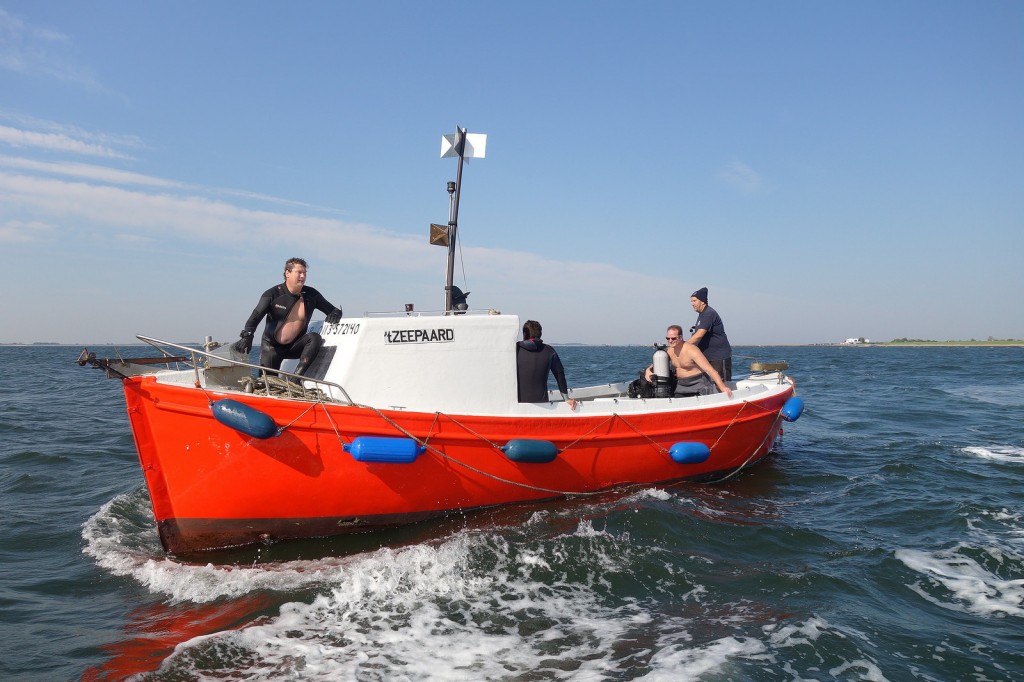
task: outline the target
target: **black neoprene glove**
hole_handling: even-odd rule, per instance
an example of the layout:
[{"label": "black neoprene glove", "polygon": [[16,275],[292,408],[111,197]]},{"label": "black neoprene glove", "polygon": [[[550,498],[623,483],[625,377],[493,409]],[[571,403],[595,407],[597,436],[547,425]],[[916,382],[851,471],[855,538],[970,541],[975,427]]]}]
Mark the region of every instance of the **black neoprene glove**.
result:
[{"label": "black neoprene glove", "polygon": [[335,324],[341,320],[342,316],[342,311],[340,308],[336,308],[326,316],[326,322],[329,324]]},{"label": "black neoprene glove", "polygon": [[251,350],[253,333],[248,331],[243,330],[240,334],[240,339],[233,344],[232,348],[239,353],[247,356]]}]

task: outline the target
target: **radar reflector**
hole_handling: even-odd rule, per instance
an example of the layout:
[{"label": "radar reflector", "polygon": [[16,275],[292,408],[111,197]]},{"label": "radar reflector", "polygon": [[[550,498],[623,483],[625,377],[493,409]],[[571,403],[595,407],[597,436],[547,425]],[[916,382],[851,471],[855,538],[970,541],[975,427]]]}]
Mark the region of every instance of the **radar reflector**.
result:
[{"label": "radar reflector", "polygon": [[433,245],[439,245],[447,247],[449,244],[449,230],[448,226],[431,223],[430,228],[429,243]]},{"label": "radar reflector", "polygon": [[[487,134],[467,133],[461,130],[453,134],[442,136],[440,158],[462,157],[466,159],[475,158],[485,158]],[[459,150],[460,136],[462,140],[462,151]]]}]

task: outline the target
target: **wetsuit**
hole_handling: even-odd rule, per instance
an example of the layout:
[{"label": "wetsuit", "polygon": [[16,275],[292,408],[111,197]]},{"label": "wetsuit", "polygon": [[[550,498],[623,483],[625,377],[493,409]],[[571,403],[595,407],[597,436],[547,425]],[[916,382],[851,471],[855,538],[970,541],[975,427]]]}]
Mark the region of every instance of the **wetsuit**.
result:
[{"label": "wetsuit", "polygon": [[564,398],[568,399],[568,390],[563,366],[556,351],[552,347],[545,345],[539,338],[517,342],[516,352],[518,377],[518,402],[526,403],[549,402],[547,382],[549,372],[554,374],[558,388]]},{"label": "wetsuit", "polygon": [[704,310],[698,314],[697,321],[692,331],[703,329],[707,331],[697,344],[698,349],[703,353],[708,361],[720,375],[723,381],[731,381],[732,357],[732,349],[724,329],[724,325],[718,313],[711,306],[705,306]]},{"label": "wetsuit", "polygon": [[[315,357],[322,344],[322,337],[314,332],[306,332],[315,309],[340,318],[341,310],[328,302],[316,289],[306,286],[297,294],[290,293],[284,283],[273,286],[263,293],[243,329],[243,334],[252,335],[261,321],[266,319],[260,347],[260,365],[277,371],[285,359],[300,358],[294,373],[301,374]],[[301,328],[293,339],[284,342],[278,341],[278,330],[288,319],[289,312],[302,298],[305,318],[301,320]]]}]

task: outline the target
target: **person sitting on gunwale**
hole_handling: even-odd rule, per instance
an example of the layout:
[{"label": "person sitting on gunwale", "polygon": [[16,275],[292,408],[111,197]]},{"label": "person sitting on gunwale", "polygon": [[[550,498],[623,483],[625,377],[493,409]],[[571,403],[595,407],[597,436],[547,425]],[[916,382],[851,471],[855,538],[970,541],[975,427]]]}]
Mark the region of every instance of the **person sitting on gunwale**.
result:
[{"label": "person sitting on gunwale", "polygon": [[[667,329],[665,338],[669,346],[667,351],[674,374],[675,384],[673,395],[680,397],[714,394],[716,391],[724,393],[731,399],[732,393],[712,364],[695,345],[683,343],[682,327],[678,325],[670,325]],[[653,364],[645,369],[645,376],[648,382],[653,381]]]},{"label": "person sitting on gunwale", "polygon": [[278,371],[284,359],[300,359],[293,373],[302,375],[317,354],[323,342],[319,334],[307,330],[314,311],[319,310],[327,314],[327,323],[335,323],[342,318],[342,310],[328,302],[320,292],[305,285],[308,264],[302,258],[290,258],[285,262],[284,282],[271,287],[263,293],[240,334],[240,340],[233,344],[234,350],[247,356],[251,349],[253,335],[260,322],[266,320],[261,341],[259,365]]}]

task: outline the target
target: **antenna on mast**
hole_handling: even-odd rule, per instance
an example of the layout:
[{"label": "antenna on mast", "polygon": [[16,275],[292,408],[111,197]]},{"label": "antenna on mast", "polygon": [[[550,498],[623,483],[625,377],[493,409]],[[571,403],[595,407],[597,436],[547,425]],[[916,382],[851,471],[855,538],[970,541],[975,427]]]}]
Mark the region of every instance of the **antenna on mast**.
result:
[{"label": "antenna on mast", "polygon": [[[458,213],[462,182],[463,161],[468,158],[484,158],[486,150],[486,134],[469,134],[466,129],[457,126],[454,134],[442,136],[440,158],[458,157],[457,177],[454,183],[450,181],[446,184],[449,195],[449,217],[447,230],[435,224],[431,225],[431,243],[446,245],[448,249],[445,294],[445,314],[451,314],[453,307],[453,283],[455,256],[455,249],[457,241]],[[459,291],[458,296],[464,300],[466,296]]]}]

